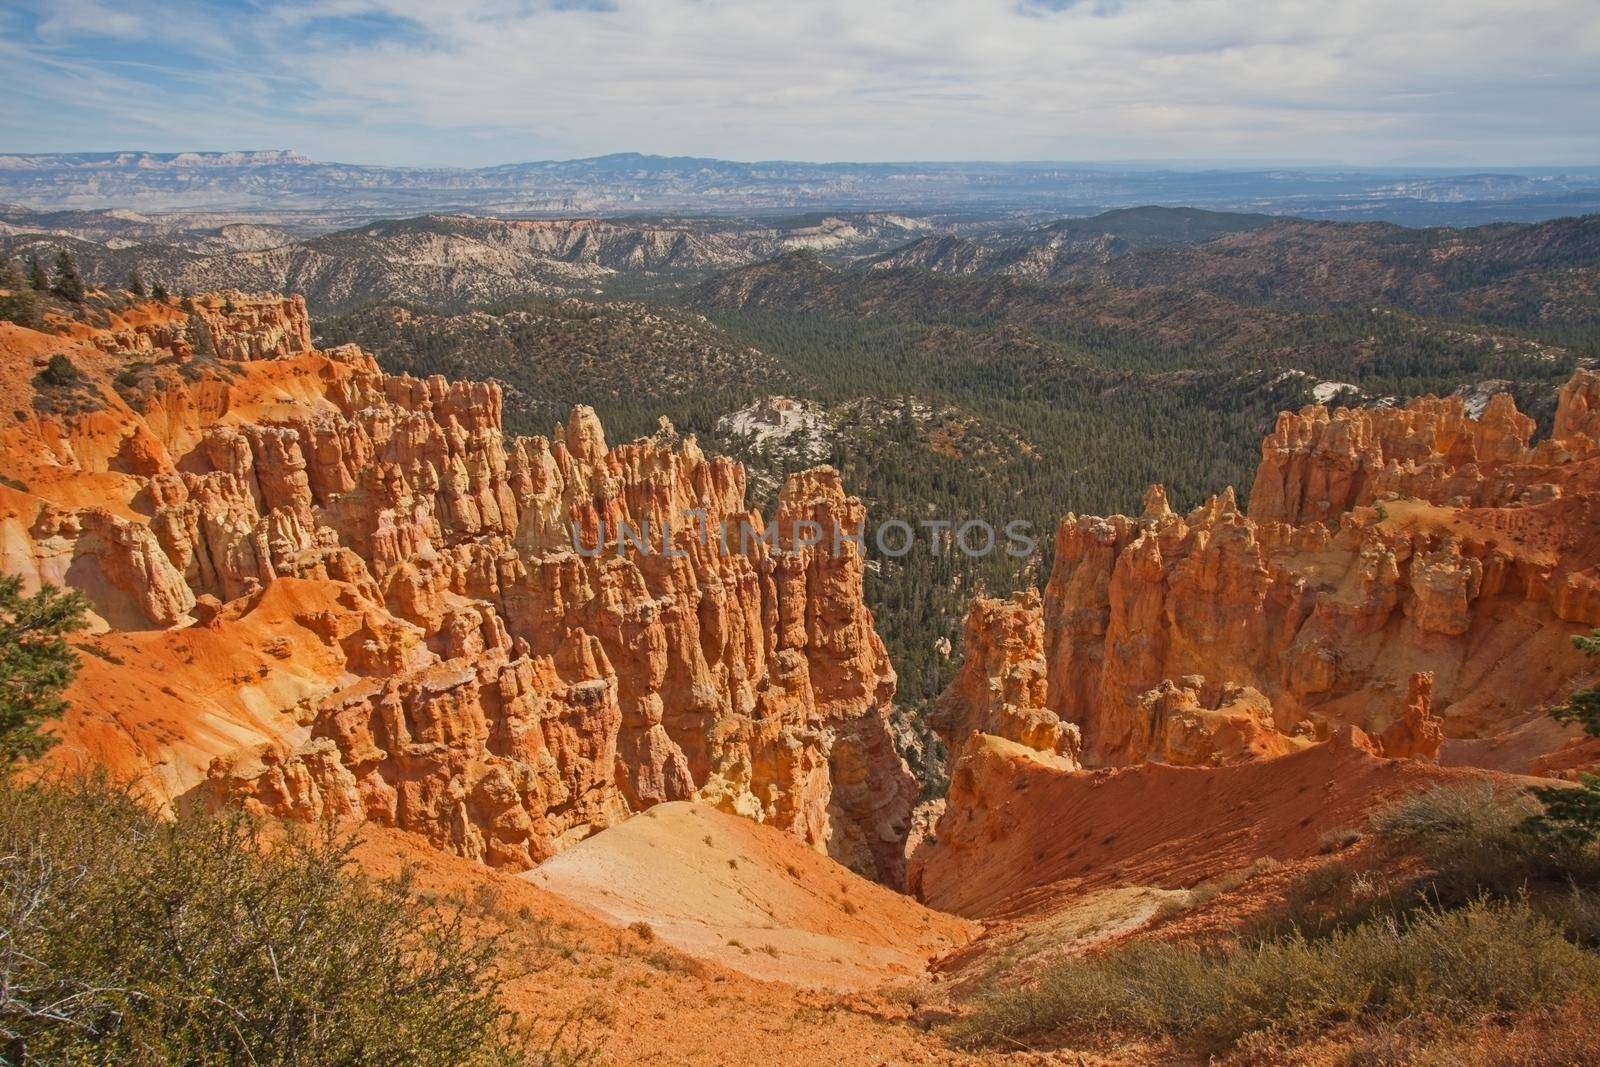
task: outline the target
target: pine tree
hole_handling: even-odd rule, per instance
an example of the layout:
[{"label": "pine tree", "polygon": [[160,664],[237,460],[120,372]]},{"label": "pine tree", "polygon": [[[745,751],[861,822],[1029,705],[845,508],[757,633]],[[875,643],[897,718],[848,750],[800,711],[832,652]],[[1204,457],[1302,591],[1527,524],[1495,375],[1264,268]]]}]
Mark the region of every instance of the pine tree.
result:
[{"label": "pine tree", "polygon": [[7,264],[0,274],[0,290],[10,290],[4,296],[0,296],[0,322],[13,322],[17,325],[32,328],[38,325],[38,300],[22,278],[22,272],[11,264]]},{"label": "pine tree", "polygon": [[38,729],[45,720],[59,716],[67,706],[61,695],[78,671],[78,656],[65,641],[65,635],[83,628],[86,605],[80,593],[47,586],[31,596],[23,596],[21,576],[0,574],[0,771],[21,759],[38,755],[54,741]]},{"label": "pine tree", "polygon": [[50,289],[64,299],[81,304],[85,297],[85,286],[76,264],[70,252],[64,249],[58,253],[55,268],[55,277]]},{"label": "pine tree", "polygon": [[[1571,694],[1566,703],[1553,709],[1551,715],[1563,724],[1580,723],[1590,736],[1600,736],[1600,688],[1591,687]],[[1587,635],[1580,635],[1573,638],[1573,645],[1590,656],[1600,655],[1600,628]]]},{"label": "pine tree", "polygon": [[[1600,837],[1600,774],[1583,774],[1578,787],[1544,787],[1531,790],[1544,806],[1544,813],[1529,820],[1530,829],[1582,846],[1590,844]],[[1588,735],[1600,737],[1600,687],[1591,687],[1574,692],[1564,704],[1553,709],[1551,715],[1563,724],[1579,723]],[[1588,634],[1574,637],[1573,644],[1590,656],[1600,655],[1600,628]]]},{"label": "pine tree", "polygon": [[29,271],[28,275],[30,287],[37,291],[45,291],[49,289],[49,280],[36,255],[31,255],[29,259]]},{"label": "pine tree", "polygon": [[151,294],[153,298],[164,303],[170,301],[170,295],[168,291],[161,282],[157,281],[152,286]]},{"label": "pine tree", "polygon": [[127,289],[136,297],[142,299],[146,297],[147,293],[144,281],[136,267],[130,273],[127,280]]},{"label": "pine tree", "polygon": [[217,357],[213,335],[207,323],[197,314],[191,313],[187,318],[186,331],[194,360],[212,360]]}]

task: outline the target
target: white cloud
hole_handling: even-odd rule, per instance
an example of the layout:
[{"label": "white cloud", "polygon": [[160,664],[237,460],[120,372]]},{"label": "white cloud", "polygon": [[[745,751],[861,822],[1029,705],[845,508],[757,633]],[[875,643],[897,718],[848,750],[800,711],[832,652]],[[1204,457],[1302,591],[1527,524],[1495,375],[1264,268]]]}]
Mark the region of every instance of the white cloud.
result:
[{"label": "white cloud", "polygon": [[[1364,161],[1432,153],[1491,161],[1600,161],[1600,7],[1588,0],[1532,0],[1514,5],[1478,0],[1419,0],[1406,6],[1374,0],[1088,0],[1067,4],[987,0],[614,0],[609,4],[338,0],[277,5],[222,17],[199,7],[180,16],[229,39],[219,93],[172,86],[167,107],[252,145],[288,142],[327,158],[474,163],[628,150],[751,158],[1307,158]],[[75,22],[90,5],[72,0]]]},{"label": "white cloud", "polygon": [[96,0],[54,0],[37,26],[39,36],[47,40],[65,40],[78,37],[135,38],[144,34],[145,26],[140,18],[127,10],[113,8]]}]

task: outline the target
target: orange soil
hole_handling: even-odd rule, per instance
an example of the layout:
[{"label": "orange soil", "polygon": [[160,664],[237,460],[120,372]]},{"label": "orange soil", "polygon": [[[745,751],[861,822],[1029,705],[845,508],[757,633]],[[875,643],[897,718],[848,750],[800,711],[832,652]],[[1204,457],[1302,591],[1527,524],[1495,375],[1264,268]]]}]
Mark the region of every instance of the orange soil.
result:
[{"label": "orange soil", "polygon": [[974,1057],[947,1048],[936,1035],[908,1023],[909,1008],[903,1000],[860,994],[845,996],[754,979],[715,962],[695,959],[664,943],[664,939],[609,925],[575,904],[522,879],[434,850],[421,837],[371,826],[363,830],[356,857],[366,871],[383,878],[410,869],[418,894],[452,903],[464,901],[486,932],[498,935],[510,977],[504,1001],[545,1043],[564,1026],[561,1048],[593,1050],[600,1064],[947,1064],[989,1062],[1042,1062],[1035,1058],[992,1054]]},{"label": "orange soil", "polygon": [[620,925],[644,921],[663,940],[687,952],[753,976],[811,988],[863,989],[922,973],[928,960],[968,941],[977,931],[976,924],[929,910],[909,898],[857,876],[789,834],[704,805],[676,801],[651,808],[555,856],[522,877]]},{"label": "orange soil", "polygon": [[344,659],[305,623],[325,613],[350,615],[353,591],[341,583],[280,578],[255,597],[230,602],[214,625],[169,630],[102,634],[73,642],[86,652],[71,693],[72,705],[55,731],[63,741],[49,753],[48,764],[58,767],[100,767],[119,779],[134,779],[146,794],[161,804],[171,803],[203,781],[213,758],[279,738],[303,739],[306,729],[293,716],[298,702],[328,692],[342,676]]},{"label": "orange soil", "polygon": [[1317,855],[1327,832],[1358,825],[1368,811],[1399,794],[1433,782],[1484,777],[1487,772],[1377,757],[1341,738],[1279,758],[1210,769],[1147,764],[1097,771],[1066,772],[1042,765],[1020,746],[987,738],[984,750],[957,774],[977,776],[980,801],[938,859],[921,872],[920,897],[934,908],[986,919],[1036,917],[1095,890],[1121,886],[1187,888],[1265,857],[1280,862]]}]

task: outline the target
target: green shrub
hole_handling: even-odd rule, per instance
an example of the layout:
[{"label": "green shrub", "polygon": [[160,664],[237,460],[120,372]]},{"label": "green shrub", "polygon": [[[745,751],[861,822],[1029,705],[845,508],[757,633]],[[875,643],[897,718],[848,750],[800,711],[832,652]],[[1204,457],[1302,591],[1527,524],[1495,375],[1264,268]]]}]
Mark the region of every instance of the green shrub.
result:
[{"label": "green shrub", "polygon": [[1395,920],[1425,904],[1427,899],[1409,882],[1396,882],[1383,872],[1358,870],[1344,861],[1334,861],[1314,868],[1289,887],[1284,903],[1252,923],[1246,932],[1248,939],[1255,941],[1296,934],[1312,939],[1329,936],[1336,931],[1379,920]]},{"label": "green shrub", "polygon": [[1600,836],[1600,775],[1585,772],[1577,785],[1535,787],[1532,791],[1543,805],[1543,812],[1529,819],[1525,829],[1550,842],[1576,850],[1591,850]]},{"label": "green shrub", "polygon": [[[1590,736],[1600,736],[1600,688],[1590,687],[1573,693],[1564,704],[1551,709],[1551,715],[1561,723],[1579,723]],[[1589,656],[1600,655],[1600,628],[1587,635],[1578,635],[1573,638],[1574,646]]]},{"label": "green shrub", "polygon": [[1592,949],[1600,949],[1600,889],[1572,885],[1563,891],[1546,894],[1535,901],[1538,910],[1563,930],[1569,938],[1579,944]]},{"label": "green shrub", "polygon": [[1216,1051],[1231,1047],[1252,1034],[1308,1036],[1345,1022],[1391,1023],[1418,1015],[1460,1022],[1560,1001],[1600,983],[1600,959],[1567,941],[1558,929],[1523,903],[1478,902],[1452,911],[1428,910],[1405,919],[1367,923],[1314,941],[1295,934],[1223,952],[1174,943],[1137,943],[1098,958],[1073,958],[1046,972],[1035,987],[990,997],[954,1026],[954,1037],[969,1045],[1002,1044],[1053,1033],[1126,1031],[1171,1038],[1188,1047]]},{"label": "green shrub", "polygon": [[[1545,807],[1543,812],[1529,820],[1528,829],[1539,836],[1579,848],[1592,847],[1600,838],[1600,775],[1584,774],[1576,788],[1553,786],[1536,788],[1532,791]],[[1552,709],[1551,714],[1558,722],[1580,724],[1589,736],[1600,736],[1600,688],[1592,686],[1573,693],[1564,704]],[[1572,644],[1589,656],[1600,655],[1600,628],[1587,635],[1574,636]]]},{"label": "green shrub", "polygon": [[268,833],[244,816],[166,823],[127,796],[103,783],[26,786],[0,781],[0,1052],[9,1062],[244,1064],[455,1063],[504,1062],[507,1051],[491,942],[467,940],[460,919],[419,904],[402,881],[375,882],[353,871],[348,846],[300,830]]},{"label": "green shrub", "polygon": [[43,385],[61,388],[69,388],[78,384],[83,378],[73,363],[65,355],[58,353],[51,356],[44,370],[39,373],[38,379]]},{"label": "green shrub", "polygon": [[37,328],[40,323],[40,313],[37,299],[31,290],[18,286],[0,297],[0,321],[9,321],[28,328]]},{"label": "green shrub", "polygon": [[1572,880],[1588,881],[1600,873],[1593,851],[1571,842],[1529,832],[1530,823],[1545,811],[1539,800],[1525,792],[1487,783],[1464,785],[1436,785],[1411,794],[1374,814],[1372,831],[1381,840],[1419,855],[1432,869],[1427,892],[1444,903],[1462,903],[1486,892],[1508,897],[1530,887],[1562,885]]}]

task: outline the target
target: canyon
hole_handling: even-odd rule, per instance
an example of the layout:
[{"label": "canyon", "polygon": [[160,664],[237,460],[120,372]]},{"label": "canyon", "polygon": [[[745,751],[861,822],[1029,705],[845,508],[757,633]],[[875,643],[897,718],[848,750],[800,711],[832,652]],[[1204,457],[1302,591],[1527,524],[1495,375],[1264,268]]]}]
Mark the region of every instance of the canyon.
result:
[{"label": "canyon", "polygon": [[[897,753],[886,721],[896,679],[861,597],[862,560],[854,541],[809,545],[794,532],[804,522],[858,528],[864,512],[827,467],[796,474],[784,485],[771,529],[744,505],[744,471],[665,426],[650,439],[611,447],[592,411],[579,407],[550,437],[506,438],[497,385],[384,375],[359,348],[315,349],[303,301],[223,292],[180,305],[151,301],[106,309],[98,324],[61,323],[51,335],[0,323],[8,386],[20,407],[1,436],[0,536],[7,572],[84,591],[97,623],[53,760],[109,768],[173,809],[235,804],[307,820],[356,817],[420,834],[436,847],[504,869],[525,869],[629,813],[666,801],[697,799],[775,826],[881,880],[897,883],[915,782]],[[766,538],[697,538],[695,523],[750,526]],[[624,526],[656,532],[654,545],[620,544]],[[42,371],[54,358],[73,368],[64,387]],[[607,550],[576,552],[604,529]]]},{"label": "canyon", "polygon": [[[889,721],[897,678],[862,597],[866,562],[850,537],[810,544],[804,526],[860,531],[866,511],[827,466],[789,475],[768,521],[746,504],[746,471],[665,423],[647,438],[612,446],[592,410],[578,405],[549,437],[506,435],[498,384],[386,374],[356,345],[316,348],[303,300],[225,292],[186,301],[126,301],[37,331],[0,323],[17,411],[1,437],[0,546],[10,573],[83,591],[97,623],[53,761],[113,768],[172,811],[237,805],[305,820],[364,820],[420,834],[437,848],[507,870],[525,870],[641,809],[693,799],[772,825],[888,886],[902,886],[916,787]],[[1139,516],[1069,516],[1060,523],[1044,590],[973,601],[954,678],[927,717],[952,752],[953,794],[918,863],[934,865],[982,803],[966,757],[1002,742],[1057,774],[1146,763],[1211,768],[1287,756],[1339,738],[1370,753],[1521,774],[1574,773],[1589,758],[1581,741],[1542,714],[1584,676],[1568,638],[1599,623],[1600,375],[1581,370],[1560,391],[1551,435],[1533,445],[1534,423],[1502,392],[1472,415],[1462,397],[1282,414],[1266,439],[1247,510],[1228,489],[1181,516],[1156,485]]]},{"label": "canyon", "polygon": [[[1546,434],[1508,393],[1281,412],[1265,437],[1246,505],[1228,488],[1181,514],[1161,486],[1149,488],[1139,515],[1065,516],[1040,588],[971,600],[950,680],[925,715],[950,752],[948,793],[930,801],[906,762],[895,669],[867,602],[866,506],[828,465],[788,472],[763,514],[745,469],[663,420],[647,437],[613,443],[592,408],[576,405],[547,436],[508,433],[500,383],[386,372],[357,344],[319,345],[302,298],[227,291],[159,301],[96,290],[73,312],[53,302],[36,328],[0,322],[0,378],[15,406],[0,436],[0,560],[26,584],[74,587],[91,611],[57,744],[29,774],[104,770],[174,817],[238,810],[352,831],[363,870],[414,873],[427,893],[465,900],[540,968],[512,983],[515,1010],[557,1037],[583,997],[614,1000],[601,1028],[612,1055],[721,1062],[733,1047],[768,1056],[825,1046],[854,1063],[888,1048],[899,1061],[968,1062],[938,1029],[1061,958],[1194,929],[1229,937],[1328,863],[1392,864],[1362,839],[1373,811],[1418,790],[1572,779],[1597,765],[1595,744],[1547,712],[1595,673],[1570,642],[1600,621],[1600,374],[1582,368],[1559,388]],[[721,1014],[655,1034],[688,1002]],[[781,1032],[758,1025],[776,1003],[792,1015]]]},{"label": "canyon", "polygon": [[[1263,832],[1279,814],[1264,812],[1246,824],[1257,849],[1313,851],[1304,827],[1336,825],[1388,788],[1354,781],[1402,774],[1421,781],[1447,773],[1573,776],[1596,763],[1593,741],[1550,720],[1547,710],[1595,675],[1570,640],[1600,624],[1600,375],[1581,370],[1561,388],[1551,435],[1532,445],[1533,423],[1502,393],[1473,418],[1460,398],[1417,398],[1401,408],[1308,408],[1282,414],[1266,439],[1247,511],[1228,488],[1185,515],[1174,513],[1161,486],[1151,487],[1141,516],[1066,516],[1056,533],[1053,569],[1044,590],[975,600],[966,623],[964,662],[929,717],[952,751],[951,789],[943,815],[913,860],[911,886],[933,905],[971,915],[1019,905],[1076,868],[1075,892],[1096,866],[1064,848],[1060,818],[1088,806],[1112,812],[1100,789],[1123,796],[1130,812],[1151,798],[1150,818],[1218,832],[1233,816],[1192,817],[1192,809],[1218,803],[1215,791],[1295,808],[1308,786],[1326,777],[1346,800],[1326,794],[1298,827]],[[976,888],[966,874],[978,863],[993,883]],[[1171,825],[1142,831],[1171,847]]]}]

